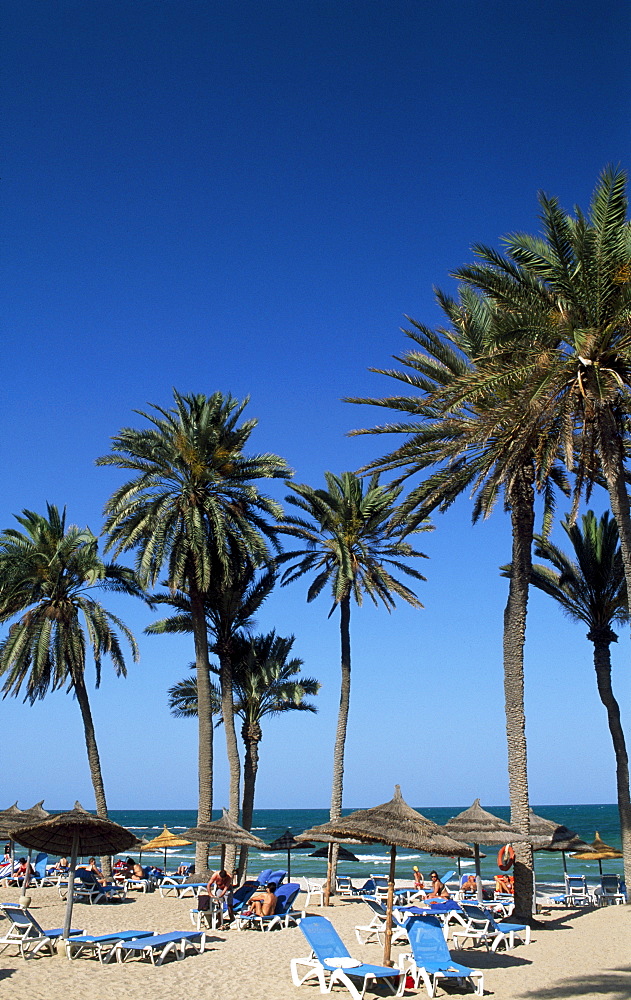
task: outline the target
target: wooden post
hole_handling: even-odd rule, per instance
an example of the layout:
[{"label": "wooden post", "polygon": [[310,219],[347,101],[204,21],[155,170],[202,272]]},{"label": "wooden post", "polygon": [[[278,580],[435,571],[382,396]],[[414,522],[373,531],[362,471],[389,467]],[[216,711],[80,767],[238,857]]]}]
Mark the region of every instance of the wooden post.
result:
[{"label": "wooden post", "polygon": [[74,879],[78,852],[79,840],[79,830],[75,829],[73,836],[70,865],[70,869],[68,877],[68,892],[65,915],[62,938],[66,939],[70,936],[71,922],[74,897]]},{"label": "wooden post", "polygon": [[392,927],[392,914],[394,898],[395,865],[396,861],[396,846],[392,845],[391,850],[388,887],[386,909],[386,918],[383,965],[388,967],[393,965],[391,957]]}]

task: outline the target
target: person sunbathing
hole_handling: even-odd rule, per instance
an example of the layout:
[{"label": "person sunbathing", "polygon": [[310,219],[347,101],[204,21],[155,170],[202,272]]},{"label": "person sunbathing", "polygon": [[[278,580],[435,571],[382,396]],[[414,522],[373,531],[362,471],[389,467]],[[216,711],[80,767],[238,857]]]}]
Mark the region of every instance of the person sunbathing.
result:
[{"label": "person sunbathing", "polygon": [[475,894],[477,893],[477,886],[476,877],[470,873],[462,884],[461,889],[464,893]]},{"label": "person sunbathing", "polygon": [[514,876],[502,874],[494,876],[495,882],[495,893],[502,893],[512,895],[514,892]]},{"label": "person sunbathing", "polygon": [[276,888],[276,884],[272,882],[266,885],[264,891],[256,893],[252,896],[248,902],[249,906],[248,910],[244,912],[244,916],[252,915],[261,916],[270,916],[274,913],[277,900],[275,893]]},{"label": "person sunbathing", "polygon": [[427,895],[426,899],[427,901],[436,900],[450,899],[450,894],[446,887],[442,882],[435,871],[431,871],[430,876],[432,887],[431,892]]}]

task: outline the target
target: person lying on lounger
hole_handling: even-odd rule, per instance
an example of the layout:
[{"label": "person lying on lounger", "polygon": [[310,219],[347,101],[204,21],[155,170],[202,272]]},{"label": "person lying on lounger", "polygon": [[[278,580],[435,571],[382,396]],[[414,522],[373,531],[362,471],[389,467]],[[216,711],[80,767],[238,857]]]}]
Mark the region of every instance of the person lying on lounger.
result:
[{"label": "person lying on lounger", "polygon": [[513,894],[514,890],[514,877],[506,874],[494,875],[495,883],[495,892],[509,894]]}]

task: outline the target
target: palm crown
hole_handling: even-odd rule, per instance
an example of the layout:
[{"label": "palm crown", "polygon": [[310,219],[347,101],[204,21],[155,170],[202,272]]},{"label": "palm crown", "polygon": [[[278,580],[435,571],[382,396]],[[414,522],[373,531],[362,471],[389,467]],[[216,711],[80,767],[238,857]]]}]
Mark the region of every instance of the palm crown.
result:
[{"label": "palm crown", "polygon": [[132,571],[119,565],[102,562],[98,555],[97,539],[89,530],[66,524],[66,512],[48,503],[46,517],[26,509],[17,520],[25,530],[7,529],[0,536],[0,621],[6,621],[23,612],[24,616],[14,623],[0,646],[0,668],[5,675],[4,692],[18,695],[24,684],[27,699],[33,702],[44,697],[48,690],[68,685],[72,688],[85,671],[86,635],[94,658],[97,688],[100,682],[102,657],[108,654],[117,674],[126,674],[125,661],[117,634],[117,629],[129,642],[134,660],[138,658],[137,646],[132,634],[119,618],[104,608],[89,593],[96,588],[122,591],[140,596],[142,592]]},{"label": "palm crown", "polygon": [[[425,579],[420,572],[400,561],[405,558],[424,556],[404,539],[405,529],[397,522],[394,504],[400,493],[400,487],[380,486],[378,474],[372,475],[364,491],[364,480],[347,471],[338,477],[328,471],[325,475],[328,490],[314,489],[304,484],[289,484],[295,494],[287,497],[287,502],[295,506],[309,518],[287,515],[281,527],[282,532],[306,541],[306,548],[283,553],[278,562],[294,561],[282,576],[282,583],[287,584],[312,571],[317,575],[308,588],[307,601],[314,600],[329,581],[335,606],[352,594],[359,606],[365,592],[375,604],[383,603],[389,610],[394,607],[396,594],[415,607],[423,607],[412,590],[393,576],[389,567],[419,580]],[[424,524],[419,530],[430,530],[430,525]]]}]

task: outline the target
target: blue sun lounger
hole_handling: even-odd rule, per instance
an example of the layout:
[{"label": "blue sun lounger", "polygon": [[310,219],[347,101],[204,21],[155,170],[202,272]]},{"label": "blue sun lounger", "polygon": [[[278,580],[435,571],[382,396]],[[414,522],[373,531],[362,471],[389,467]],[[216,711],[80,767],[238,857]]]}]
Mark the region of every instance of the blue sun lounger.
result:
[{"label": "blue sun lounger", "polygon": [[119,941],[115,948],[117,961],[121,962],[133,957],[150,959],[153,965],[161,965],[169,954],[173,952],[177,961],[184,959],[187,947],[191,947],[192,952],[203,953],[205,946],[205,932],[187,932],[177,931],[169,933],[151,936],[129,941]]},{"label": "blue sun lounger", "polygon": [[[352,958],[331,922],[327,918],[317,915],[309,915],[300,920],[299,926],[312,950],[309,957],[292,959],[290,965],[292,981],[298,987],[311,978],[317,978],[321,993],[330,992],[335,983],[342,983],[355,1000],[361,1000],[369,983],[383,980],[394,994],[400,977],[399,970],[382,966],[366,964]],[[308,970],[304,975],[298,971],[301,966]],[[361,980],[361,990],[354,981]],[[330,975],[327,988],[326,974]]]},{"label": "blue sun lounger", "polygon": [[[36,920],[28,910],[13,904],[1,904],[0,908],[10,924],[9,929],[0,933],[0,952],[4,950],[11,945],[15,945],[24,959],[44,949],[49,950],[52,956],[57,942],[63,935],[63,928],[42,929]],[[71,929],[70,934],[75,935],[83,934],[83,930]]]},{"label": "blue sun lounger", "polygon": [[69,960],[75,959],[86,953],[96,954],[100,962],[105,964],[116,957],[116,945],[120,942],[124,942],[145,937],[154,936],[152,931],[129,930],[96,936],[80,934],[66,940],[66,954]]},{"label": "blue sun lounger", "polygon": [[442,978],[470,982],[479,996],[483,996],[483,973],[461,965],[453,960],[446,943],[440,921],[435,916],[411,916],[406,925],[412,952],[399,954],[399,967],[402,977],[398,995],[402,995],[407,976],[412,977],[416,989],[421,979],[430,998],[434,997],[438,979]]}]

